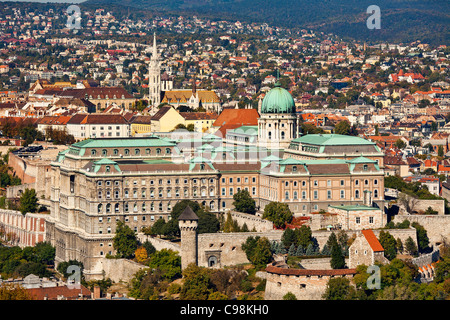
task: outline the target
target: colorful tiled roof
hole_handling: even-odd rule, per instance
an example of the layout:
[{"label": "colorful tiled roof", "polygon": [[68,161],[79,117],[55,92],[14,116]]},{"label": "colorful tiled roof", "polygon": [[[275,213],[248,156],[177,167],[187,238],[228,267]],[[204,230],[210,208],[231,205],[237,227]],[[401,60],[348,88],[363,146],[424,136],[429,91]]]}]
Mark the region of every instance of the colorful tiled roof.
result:
[{"label": "colorful tiled roof", "polygon": [[372,230],[363,230],[361,231],[364,236],[372,249],[375,252],[379,252],[384,251],[384,249],[373,232]]}]

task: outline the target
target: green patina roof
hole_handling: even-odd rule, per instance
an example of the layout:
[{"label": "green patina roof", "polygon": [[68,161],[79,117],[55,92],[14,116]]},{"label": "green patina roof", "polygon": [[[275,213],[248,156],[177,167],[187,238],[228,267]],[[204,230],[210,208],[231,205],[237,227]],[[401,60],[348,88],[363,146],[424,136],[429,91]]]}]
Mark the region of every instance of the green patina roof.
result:
[{"label": "green patina roof", "polygon": [[114,161],[107,158],[103,158],[99,160],[94,162],[94,172],[97,173],[100,169],[102,165],[111,165],[119,172],[121,172],[121,169],[119,168],[118,163]]},{"label": "green patina roof", "polygon": [[349,163],[357,164],[358,163],[376,163],[376,161],[362,156],[352,159],[348,160],[345,160]]},{"label": "green patina roof", "polygon": [[307,144],[318,145],[322,146],[345,145],[375,145],[375,143],[360,137],[344,135],[334,134],[308,134],[301,137],[297,138],[292,141]]},{"label": "green patina roof", "polygon": [[94,164],[99,165],[111,164],[114,165],[118,163],[110,159],[106,158],[103,158],[99,160],[94,162]]},{"label": "green patina roof", "polygon": [[91,148],[114,147],[118,148],[123,147],[138,147],[169,146],[174,146],[176,143],[159,138],[121,138],[117,139],[111,138],[106,138],[104,139],[89,139],[78,142],[72,145],[73,147],[84,148]]},{"label": "green patina roof", "polygon": [[212,164],[210,159],[204,158],[199,156],[190,160],[189,170],[191,171],[195,166],[198,163],[206,163],[211,169],[215,170],[215,169]]},{"label": "green patina roof", "polygon": [[240,133],[252,135],[258,135],[258,126],[243,126],[233,129],[227,131],[227,133]]},{"label": "green patina roof", "polygon": [[267,162],[266,161],[268,162],[275,161],[282,161],[282,159],[272,154],[271,155],[264,158],[259,161],[263,162]]},{"label": "green patina roof", "polygon": [[295,113],[296,109],[294,100],[292,96],[286,89],[282,88],[278,85],[277,85],[268,92],[265,96],[262,103],[261,110],[262,113]]},{"label": "green patina roof", "polygon": [[69,147],[68,149],[62,151],[58,153],[57,160],[57,162],[62,162],[65,158],[65,154],[70,151]]}]

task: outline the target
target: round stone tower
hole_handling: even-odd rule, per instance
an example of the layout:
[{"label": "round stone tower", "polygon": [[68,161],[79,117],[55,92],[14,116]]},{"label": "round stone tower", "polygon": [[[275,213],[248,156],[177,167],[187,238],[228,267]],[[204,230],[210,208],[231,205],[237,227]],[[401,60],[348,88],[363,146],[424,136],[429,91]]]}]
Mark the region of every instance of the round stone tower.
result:
[{"label": "round stone tower", "polygon": [[181,266],[182,270],[186,268],[189,264],[193,263],[197,266],[198,248],[197,237],[198,217],[192,209],[188,205],[178,218],[181,237]]}]

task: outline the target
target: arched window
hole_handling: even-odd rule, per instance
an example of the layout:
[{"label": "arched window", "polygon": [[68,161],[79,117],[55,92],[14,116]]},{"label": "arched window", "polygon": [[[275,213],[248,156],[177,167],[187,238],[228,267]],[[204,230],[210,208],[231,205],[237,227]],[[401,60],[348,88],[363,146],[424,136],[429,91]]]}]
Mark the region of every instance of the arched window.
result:
[{"label": "arched window", "polygon": [[163,204],[161,201],[159,204],[159,211],[163,211]]},{"label": "arched window", "polygon": [[107,151],[108,150],[104,149],[102,151],[102,156],[107,156]]},{"label": "arched window", "polygon": [[102,213],[103,212],[103,208],[102,204],[99,204],[97,210],[98,208],[97,212],[98,210],[98,213]]},{"label": "arched window", "polygon": [[120,207],[120,206],[117,202],[115,205],[115,213],[119,213]]},{"label": "arched window", "polygon": [[297,172],[297,166],[293,166],[292,169],[293,172]]},{"label": "arched window", "polygon": [[135,151],[135,155],[140,155],[140,149],[137,149],[136,147]]},{"label": "arched window", "polygon": [[145,150],[147,155],[148,153],[148,155],[151,154],[151,149],[150,148],[146,148]]},{"label": "arched window", "polygon": [[110,213],[111,211],[111,205],[109,202],[106,206],[106,213]]},{"label": "arched window", "polygon": [[215,201],[211,201],[209,205],[210,209],[210,210],[214,210],[215,205],[214,202]]},{"label": "arched window", "polygon": [[360,191],[359,190],[355,190],[355,198],[358,199],[360,198]]},{"label": "arched window", "polygon": [[156,149],[156,154],[159,155],[161,154],[161,149],[159,148]]},{"label": "arched window", "polygon": [[124,153],[125,155],[129,155],[129,149],[124,149]]},{"label": "arched window", "polygon": [[374,189],[374,198],[378,198],[378,190],[376,189]]},{"label": "arched window", "polygon": [[94,156],[95,156],[97,152],[95,151],[97,150],[93,149],[91,151],[91,155]]},{"label": "arched window", "polygon": [[171,154],[171,149],[170,148],[166,148],[165,150],[166,154]]}]

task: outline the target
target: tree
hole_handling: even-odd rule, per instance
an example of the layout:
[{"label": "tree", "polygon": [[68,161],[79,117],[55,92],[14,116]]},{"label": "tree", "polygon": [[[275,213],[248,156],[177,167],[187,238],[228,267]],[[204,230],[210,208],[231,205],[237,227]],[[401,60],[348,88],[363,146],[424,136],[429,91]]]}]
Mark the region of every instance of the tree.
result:
[{"label": "tree", "polygon": [[297,245],[298,241],[298,232],[295,231],[295,230],[288,228],[283,232],[281,240],[283,244],[286,248],[290,247],[292,245]]},{"label": "tree", "polygon": [[438,148],[438,155],[439,157],[443,157],[444,155],[444,150],[442,145],[441,144]]},{"label": "tree", "polygon": [[0,300],[33,300],[33,299],[28,290],[21,286],[14,284],[7,284],[0,286]]},{"label": "tree", "polygon": [[137,250],[138,242],[134,231],[122,221],[118,221],[116,228],[116,233],[113,239],[113,245],[119,257],[128,259],[133,257],[135,251]]},{"label": "tree", "polygon": [[337,278],[332,278],[328,281],[327,286],[325,292],[322,297],[323,299],[328,300],[351,300],[355,298],[356,292],[354,288],[350,283],[349,279],[341,277]]},{"label": "tree", "polygon": [[398,203],[403,206],[406,211],[410,214],[413,213],[418,201],[416,197],[405,193],[400,193],[398,197]]},{"label": "tree", "polygon": [[170,249],[163,249],[154,253],[150,257],[149,267],[153,269],[157,269],[161,270],[161,277],[162,277],[171,281],[181,276],[181,257],[174,251]]},{"label": "tree", "polygon": [[414,241],[411,237],[408,237],[405,243],[405,248],[406,250],[409,254],[414,256],[417,255],[418,250],[416,245]]},{"label": "tree", "polygon": [[56,249],[48,242],[38,242],[33,249],[36,259],[36,261],[41,262],[48,265],[52,265],[54,264]]},{"label": "tree", "polygon": [[303,247],[304,248],[308,248],[311,246],[312,249],[314,249],[314,243],[313,241],[311,228],[308,226],[303,225],[298,229],[298,245]]},{"label": "tree", "polygon": [[351,127],[349,122],[344,120],[336,124],[334,131],[335,134],[345,135],[349,135],[351,131]]},{"label": "tree", "polygon": [[401,139],[397,139],[399,140],[396,140],[395,145],[398,149],[404,149],[406,147],[406,143]]},{"label": "tree", "polygon": [[343,269],[345,266],[345,258],[342,252],[342,250],[340,246],[336,243],[332,245],[331,250],[331,260],[330,262],[332,269]]},{"label": "tree", "polygon": [[38,200],[37,198],[35,189],[28,189],[27,187],[23,193],[20,198],[19,203],[20,201],[20,207],[19,205],[20,212],[24,215],[28,212],[32,212],[30,213],[36,212],[38,205]]},{"label": "tree", "polygon": [[209,296],[213,291],[213,285],[210,278],[211,273],[210,269],[205,268],[197,266],[194,264],[189,264],[183,271],[183,277],[184,281],[182,286],[180,295],[180,299],[185,300],[207,300]]},{"label": "tree", "polygon": [[428,238],[426,229],[423,226],[416,222],[414,222],[410,225],[416,229],[417,237],[418,248],[419,252],[423,252],[429,249],[429,238]]},{"label": "tree", "polygon": [[297,300],[296,296],[291,292],[290,291],[283,296],[283,300]]},{"label": "tree", "polygon": [[250,195],[249,191],[245,189],[242,189],[233,195],[233,199],[234,199],[233,205],[236,211],[244,213],[253,214],[257,213],[256,212],[256,206],[255,201]]},{"label": "tree", "polygon": [[385,257],[389,260],[391,260],[395,258],[397,253],[396,250],[396,245],[397,243],[394,237],[388,232],[380,231],[379,237],[378,239],[384,250]]},{"label": "tree", "polygon": [[270,202],[264,209],[263,218],[273,222],[276,228],[280,228],[284,227],[286,223],[290,223],[292,221],[293,215],[289,208],[287,204],[279,202]]},{"label": "tree", "polygon": [[146,249],[144,247],[140,247],[135,251],[134,255],[137,261],[137,262],[142,263],[146,261],[148,257]]},{"label": "tree", "polygon": [[265,267],[272,259],[272,254],[270,242],[266,237],[258,237],[260,236],[253,237],[251,236],[247,238],[246,242],[242,244],[242,249],[246,254],[247,258],[257,269]]}]

